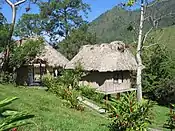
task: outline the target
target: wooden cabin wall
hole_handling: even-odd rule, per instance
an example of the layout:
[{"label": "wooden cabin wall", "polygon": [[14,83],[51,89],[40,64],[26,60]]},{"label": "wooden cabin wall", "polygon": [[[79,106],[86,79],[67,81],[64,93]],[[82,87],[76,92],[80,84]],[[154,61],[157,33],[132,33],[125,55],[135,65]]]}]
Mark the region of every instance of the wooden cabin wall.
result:
[{"label": "wooden cabin wall", "polygon": [[26,66],[24,66],[17,69],[16,83],[18,85],[26,85],[28,82],[28,67]]},{"label": "wooden cabin wall", "polygon": [[[123,90],[131,88],[130,73],[129,71],[125,71],[121,72],[102,72],[104,73],[98,72],[92,72],[88,74],[88,75],[82,78],[81,84],[88,85],[89,85],[95,88],[100,91],[111,92]],[[118,83],[118,79],[121,79],[122,81],[122,83]],[[123,77],[119,75],[122,74],[123,74]],[[119,78],[116,78],[117,77]]]}]

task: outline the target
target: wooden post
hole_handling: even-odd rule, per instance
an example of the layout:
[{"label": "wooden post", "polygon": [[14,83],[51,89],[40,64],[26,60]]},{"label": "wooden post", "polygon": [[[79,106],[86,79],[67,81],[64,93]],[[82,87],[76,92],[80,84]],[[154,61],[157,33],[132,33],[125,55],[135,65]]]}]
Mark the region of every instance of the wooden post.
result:
[{"label": "wooden post", "polygon": [[120,93],[117,93],[116,95],[116,99],[119,100],[120,98]]},{"label": "wooden post", "polygon": [[33,82],[32,85],[35,81],[35,72],[34,67],[35,69],[34,64],[32,64],[32,72],[33,78]]},{"label": "wooden post", "polygon": [[[107,107],[108,95],[107,93],[105,96],[105,106]],[[106,108],[105,111],[106,113]]]},{"label": "wooden post", "polygon": [[40,83],[42,79],[42,71],[41,66],[42,68],[41,62],[40,60]]}]

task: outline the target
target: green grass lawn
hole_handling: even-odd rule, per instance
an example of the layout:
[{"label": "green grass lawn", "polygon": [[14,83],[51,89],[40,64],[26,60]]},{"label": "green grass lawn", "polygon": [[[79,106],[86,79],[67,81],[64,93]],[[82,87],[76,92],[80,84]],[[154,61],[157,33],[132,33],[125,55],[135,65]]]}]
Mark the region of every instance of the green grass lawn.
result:
[{"label": "green grass lawn", "polygon": [[[30,113],[35,115],[35,116],[32,120],[37,124],[30,125],[23,127],[23,131],[77,131],[106,131],[108,130],[107,125],[109,124],[109,120],[108,120],[97,113],[95,111],[86,109],[82,112],[67,108],[67,107],[63,106],[62,101],[51,93],[47,92],[43,90],[24,88],[15,87],[11,85],[6,86],[2,85],[0,85],[0,100],[4,99],[4,98],[16,96],[20,98],[21,99],[16,100],[10,107],[20,111],[26,111]],[[167,118],[167,113],[169,113],[169,109],[165,107],[162,107],[157,105],[153,107],[154,117],[154,122],[150,127],[159,129],[163,129],[163,125]]]},{"label": "green grass lawn", "polygon": [[43,90],[33,89],[22,88],[14,87],[11,85],[6,86],[0,85],[0,99],[7,98],[7,97],[16,96],[20,98],[21,99],[16,100],[10,107],[11,107],[20,111],[26,111],[30,113],[35,115],[35,119],[34,117],[33,120],[36,124],[37,125],[30,125],[23,127],[24,131],[55,131],[104,131],[108,130],[107,126],[103,126],[108,123],[108,119],[104,118],[95,112],[91,110],[86,109],[84,112],[77,111],[72,109],[70,109],[62,105],[62,101],[54,95]]},{"label": "green grass lawn", "polygon": [[168,118],[167,114],[169,113],[169,109],[166,107],[164,107],[156,105],[156,107],[155,105],[153,109],[154,115],[154,122],[150,127],[154,128],[161,129],[164,131],[164,130],[168,130],[164,128],[163,127],[164,124]]}]

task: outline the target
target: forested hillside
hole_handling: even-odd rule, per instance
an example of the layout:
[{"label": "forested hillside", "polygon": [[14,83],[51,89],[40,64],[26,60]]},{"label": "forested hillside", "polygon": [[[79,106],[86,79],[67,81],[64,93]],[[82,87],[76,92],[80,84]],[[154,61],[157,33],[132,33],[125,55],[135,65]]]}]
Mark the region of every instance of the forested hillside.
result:
[{"label": "forested hillside", "polygon": [[[138,29],[139,15],[139,10],[135,10],[131,11],[123,9],[124,8],[118,7],[117,6],[106,12],[90,23],[89,31],[95,33],[98,39],[98,42],[107,42],[115,40],[122,40],[126,42],[127,43],[132,42],[135,38],[134,34],[136,34],[132,31],[130,31],[130,27],[134,28],[136,30]],[[145,23],[146,25],[144,30],[146,31],[151,25],[151,18],[155,19],[160,18],[159,24],[159,28],[170,26],[174,25],[175,17],[174,13],[175,11],[175,1],[173,0],[169,0],[168,2],[164,2],[158,3],[153,6],[149,7],[149,9],[147,9],[147,15],[145,16],[151,16]],[[174,15],[169,15],[170,13]],[[166,13],[166,17],[165,15]]]}]

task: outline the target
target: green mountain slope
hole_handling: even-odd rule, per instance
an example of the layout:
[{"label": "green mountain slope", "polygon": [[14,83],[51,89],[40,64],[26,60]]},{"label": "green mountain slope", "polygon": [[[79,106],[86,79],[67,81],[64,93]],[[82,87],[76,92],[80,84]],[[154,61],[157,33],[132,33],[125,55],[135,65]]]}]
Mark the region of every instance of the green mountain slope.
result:
[{"label": "green mountain slope", "polygon": [[[139,20],[139,16],[140,14],[139,10],[129,11],[126,10],[119,7],[114,7],[114,8],[106,12],[100,16],[91,23],[90,22],[89,31],[95,33],[97,37],[99,42],[109,42],[115,40],[121,40],[126,42],[127,43],[132,42],[135,37],[136,34],[132,31],[132,32],[128,30],[128,27],[133,27],[136,29],[138,29]],[[163,15],[168,14],[171,12],[175,12],[175,0],[169,0],[168,2],[164,2],[158,3],[148,9],[147,10],[146,18],[148,16],[156,17],[154,18],[160,18],[160,16],[165,16]],[[171,16],[169,16],[161,18],[161,19],[159,22],[159,27],[164,27],[171,26],[175,24],[175,15]],[[151,19],[150,19],[145,22],[145,26],[144,31],[148,30],[150,28],[151,24]]]},{"label": "green mountain slope", "polygon": [[151,36],[154,36],[154,39],[157,40],[158,40],[158,44],[161,44],[162,46],[166,46],[169,50],[170,51],[174,54],[172,55],[175,61],[175,25],[173,26],[167,27],[160,31],[161,30],[158,30],[152,33]]}]

